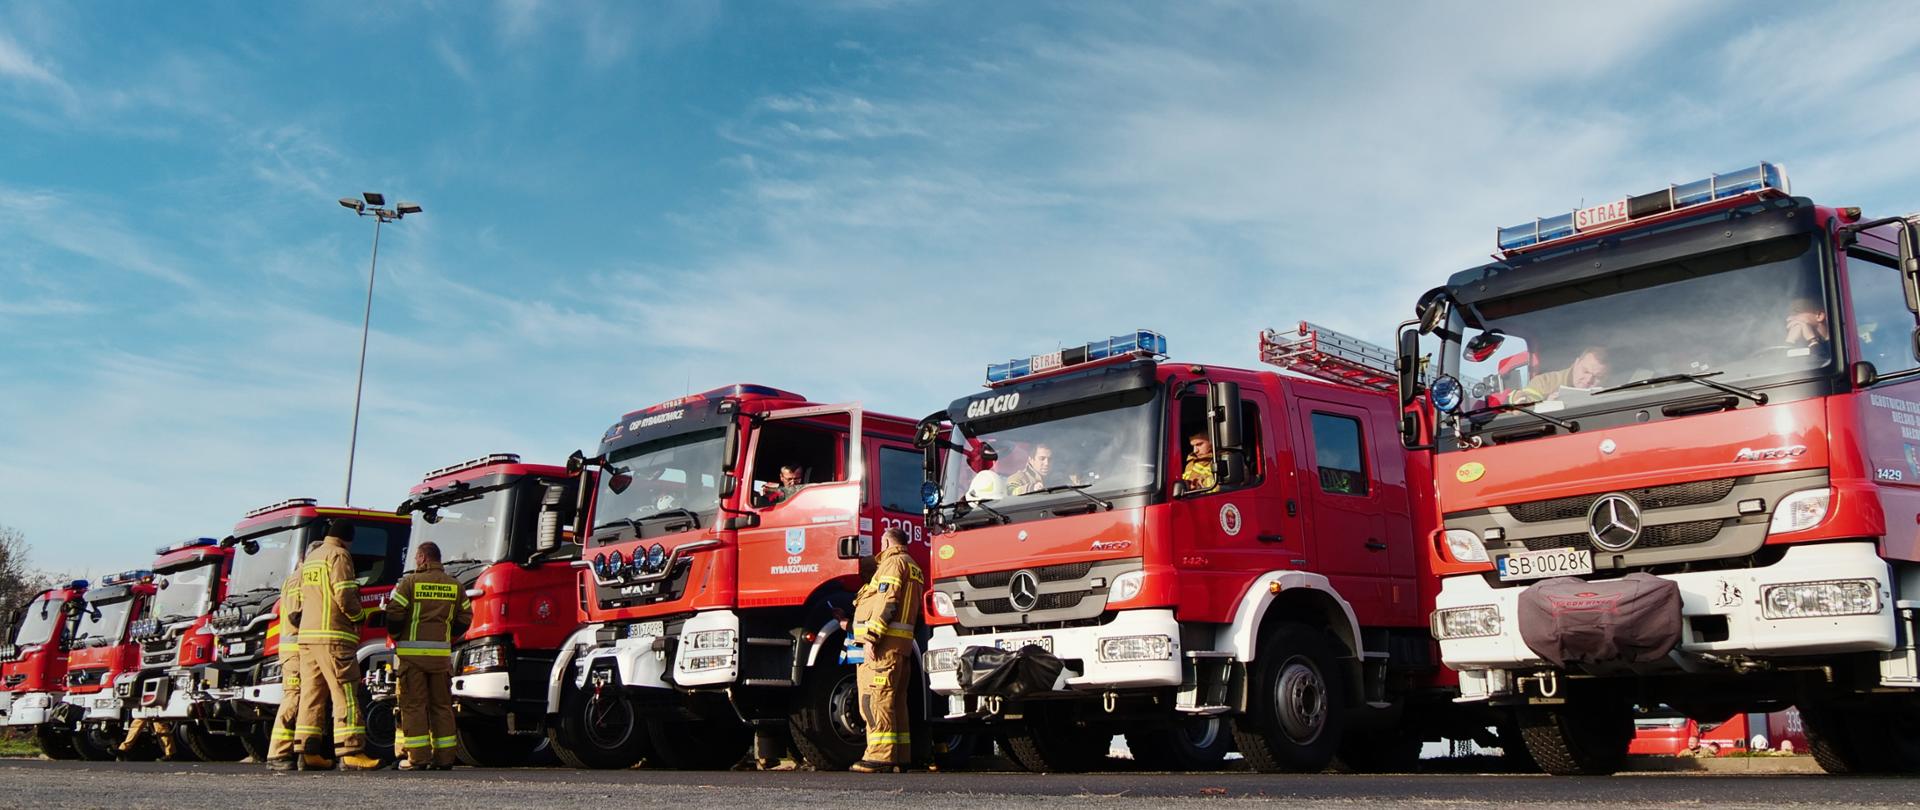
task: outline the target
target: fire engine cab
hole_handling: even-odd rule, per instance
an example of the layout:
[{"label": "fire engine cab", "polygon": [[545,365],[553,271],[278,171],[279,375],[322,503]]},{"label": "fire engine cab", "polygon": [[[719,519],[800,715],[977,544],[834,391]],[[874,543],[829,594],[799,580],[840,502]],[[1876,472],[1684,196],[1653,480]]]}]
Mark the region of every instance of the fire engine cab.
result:
[{"label": "fire engine cab", "polygon": [[208,761],[237,761],[247,755],[237,736],[216,734],[197,722],[196,706],[206,706],[211,697],[205,692],[216,644],[210,623],[213,607],[224,600],[231,552],[214,538],[198,538],[158,548],[154,564],[156,595],[148,615],[131,623],[129,636],[141,646],[140,671],[129,675],[125,690],[130,718],[167,721],[186,755]]},{"label": "fire engine cab", "polygon": [[[130,623],[146,617],[157,592],[154,574],[148,570],[134,570],[108,576],[87,591],[86,600],[76,615],[69,643],[66,691],[62,703],[54,708],[54,721],[71,729],[73,745],[81,759],[97,761],[119,759],[118,744],[123,740],[129,694],[119,687],[140,668],[140,645],[129,638]],[[128,754],[135,758],[151,758],[159,754],[156,746],[143,746]]]},{"label": "fire engine cab", "polygon": [[1105,757],[1112,734],[1124,733],[1136,758],[1158,767],[1191,768],[1216,763],[1234,747],[1262,770],[1318,771],[1339,758],[1354,768],[1411,765],[1424,738],[1482,736],[1451,709],[1451,684],[1424,629],[1435,586],[1424,547],[1436,521],[1427,456],[1397,446],[1392,352],[1303,322],[1298,330],[1262,334],[1261,358],[1295,374],[1170,361],[1165,337],[1146,330],[987,367],[987,391],[958,399],[920,423],[932,555],[925,668],[950,720],[997,725],[1015,759],[1029,770],[1084,770]]},{"label": "fire engine cab", "polygon": [[52,759],[73,759],[78,756],[68,727],[54,721],[53,710],[62,703],[66,686],[68,646],[89,585],[87,580],[73,580],[63,585],[40,592],[8,616],[6,644],[0,646],[0,725],[32,729],[40,750]]},{"label": "fire engine cab", "polygon": [[1700,722],[1798,704],[1814,756],[1831,771],[1909,771],[1920,766],[1914,610],[1920,595],[1920,359],[1916,355],[1916,230],[1914,217],[1866,219],[1858,208],[1825,206],[1791,194],[1782,168],[1766,163],[1499,230],[1497,260],[1458,273],[1419,301],[1417,326],[1401,334],[1402,355],[1428,350],[1429,384],[1403,366],[1406,443],[1433,451],[1444,530],[1423,546],[1444,580],[1433,624],[1445,664],[1459,672],[1463,700],[1520,706],[1526,744],[1542,767],[1556,773],[1605,773],[1619,768],[1633,734],[1629,706],[1666,704]]}]

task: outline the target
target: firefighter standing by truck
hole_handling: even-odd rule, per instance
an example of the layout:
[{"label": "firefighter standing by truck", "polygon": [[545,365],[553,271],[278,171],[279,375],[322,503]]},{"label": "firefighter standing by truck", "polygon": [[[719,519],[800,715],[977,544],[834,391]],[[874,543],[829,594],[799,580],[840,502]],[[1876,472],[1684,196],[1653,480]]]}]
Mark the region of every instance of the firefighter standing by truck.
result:
[{"label": "firefighter standing by truck", "polygon": [[[365,726],[357,692],[362,676],[356,653],[360,638],[357,625],[366,612],[360,602],[358,583],[349,545],[354,528],[344,520],[335,520],[328,528],[325,542],[308,556],[301,569],[299,640],[302,671],[301,708],[295,732],[297,749],[303,752],[305,765],[312,770],[333,768],[336,757],[341,767],[350,770],[371,770],[381,767],[381,761],[364,753]],[[330,706],[333,726],[334,759],[319,751],[319,740],[324,738]]]},{"label": "firefighter standing by truck", "polygon": [[405,756],[399,767],[403,770],[451,770],[454,764],[457,733],[453,713],[451,686],[451,643],[472,619],[471,604],[459,582],[443,570],[438,545],[423,541],[416,550],[414,570],[399,581],[385,610],[396,654],[399,724]]},{"label": "firefighter standing by truck", "polygon": [[861,715],[866,725],[867,747],[862,759],[849,769],[865,773],[900,771],[909,761],[911,748],[907,706],[920,599],[926,585],[923,571],[907,554],[907,535],[895,527],[884,530],[875,574],[856,596],[853,630],[856,640],[867,649],[857,673]]},{"label": "firefighter standing by truck", "polygon": [[280,635],[278,653],[282,685],[281,700],[271,727],[267,764],[272,771],[292,771],[299,765],[299,751],[295,745],[297,723],[302,706],[301,693],[301,679],[302,669],[297,629],[299,620],[302,572],[296,568],[283,582],[280,595],[278,625]]}]

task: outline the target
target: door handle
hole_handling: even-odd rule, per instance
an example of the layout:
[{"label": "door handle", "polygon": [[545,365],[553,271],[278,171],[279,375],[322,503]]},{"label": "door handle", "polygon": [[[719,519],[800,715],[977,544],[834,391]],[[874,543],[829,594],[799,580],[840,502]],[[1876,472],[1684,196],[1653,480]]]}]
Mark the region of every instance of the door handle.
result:
[{"label": "door handle", "polygon": [[1256,538],[1259,542],[1280,543],[1285,541],[1284,535],[1278,534],[1259,534]]},{"label": "door handle", "polygon": [[1374,551],[1379,551],[1388,549],[1388,544],[1374,540],[1369,540],[1366,544],[1367,548]]},{"label": "door handle", "polygon": [[842,559],[859,559],[870,554],[870,541],[865,541],[860,535],[849,535],[838,538],[838,556]]}]

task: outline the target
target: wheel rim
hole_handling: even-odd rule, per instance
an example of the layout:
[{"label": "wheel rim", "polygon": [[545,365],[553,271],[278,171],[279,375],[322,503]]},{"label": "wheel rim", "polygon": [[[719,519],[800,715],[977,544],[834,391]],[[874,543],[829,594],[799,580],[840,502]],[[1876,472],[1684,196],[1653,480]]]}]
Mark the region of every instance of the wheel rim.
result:
[{"label": "wheel rim", "polygon": [[1224,724],[1219,718],[1207,718],[1197,721],[1184,723],[1180,732],[1183,740],[1191,748],[1198,751],[1204,751],[1213,747],[1220,740]]},{"label": "wheel rim", "polygon": [[856,678],[848,673],[839,678],[830,692],[828,700],[828,716],[833,732],[843,740],[864,742],[866,730],[864,721],[858,709],[858,692]]},{"label": "wheel rim", "polygon": [[1304,657],[1294,657],[1283,663],[1275,685],[1273,710],[1282,732],[1295,743],[1308,744],[1316,741],[1325,728],[1327,713],[1327,690],[1325,681],[1317,666]]},{"label": "wheel rim", "polygon": [[584,725],[587,738],[594,746],[604,749],[614,749],[625,745],[632,738],[636,726],[633,708],[628,701],[617,697],[607,697],[595,695],[584,703],[585,721]]}]

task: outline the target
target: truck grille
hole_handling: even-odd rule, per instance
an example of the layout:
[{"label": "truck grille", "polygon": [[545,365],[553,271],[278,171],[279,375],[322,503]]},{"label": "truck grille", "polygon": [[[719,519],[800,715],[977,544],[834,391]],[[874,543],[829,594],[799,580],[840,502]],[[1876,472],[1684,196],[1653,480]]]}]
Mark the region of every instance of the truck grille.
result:
[{"label": "truck grille", "polygon": [[[1091,570],[1093,564],[1088,562],[1048,566],[1032,569],[1039,581],[1043,583],[1075,580],[1085,578]],[[1007,586],[1016,570],[1010,570],[982,574],[968,575],[967,580],[969,585],[976,588],[994,588]]]},{"label": "truck grille", "polygon": [[[933,582],[933,589],[952,596],[962,628],[1002,627],[1093,620],[1106,609],[1109,588],[1116,577],[1142,568],[1143,562],[1139,557],[1091,562],[1075,562],[958,576]],[[1036,583],[1035,603],[1023,611],[1014,607],[1011,583],[1020,571],[1032,572]]]},{"label": "truck grille", "polygon": [[[1647,510],[1712,503],[1721,500],[1733,491],[1737,478],[1725,478],[1651,487],[1624,490]],[[1584,518],[1594,502],[1604,493],[1591,494],[1513,504],[1507,507],[1508,513],[1521,522],[1532,523],[1579,518]]]},{"label": "truck grille", "polygon": [[104,667],[69,671],[67,682],[70,687],[92,686],[101,684],[107,671]]},{"label": "truck grille", "polygon": [[[1690,545],[1709,542],[1717,536],[1725,523],[1717,519],[1651,526],[1645,527],[1633,548],[1660,548]],[[1525,539],[1524,544],[1528,550],[1541,550],[1561,548],[1592,549],[1590,537],[1586,533],[1558,535]]]},{"label": "truck grille", "polygon": [[[1077,607],[1087,596],[1091,595],[1092,591],[1074,591],[1068,592],[1042,594],[1037,600],[1035,606],[1027,612],[1043,611]],[[1010,599],[986,599],[975,603],[976,610],[984,614],[1004,614],[1017,612]]]}]

